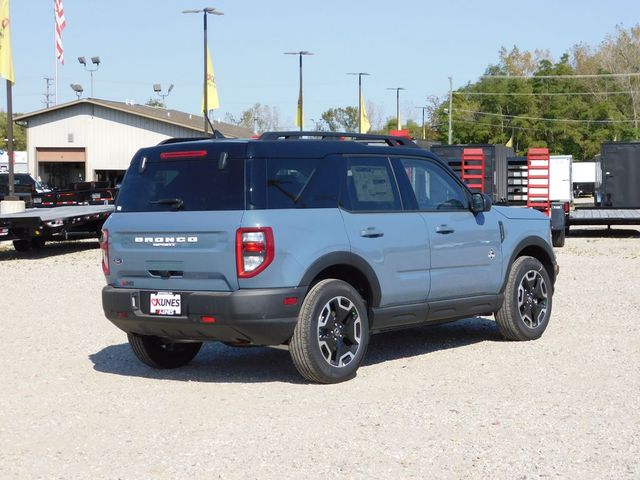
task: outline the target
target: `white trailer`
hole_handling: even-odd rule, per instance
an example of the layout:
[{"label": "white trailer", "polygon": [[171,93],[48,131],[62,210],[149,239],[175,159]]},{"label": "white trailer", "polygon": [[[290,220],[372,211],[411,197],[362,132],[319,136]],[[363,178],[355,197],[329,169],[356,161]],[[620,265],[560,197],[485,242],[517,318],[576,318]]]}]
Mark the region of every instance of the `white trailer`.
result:
[{"label": "white trailer", "polygon": [[561,203],[570,205],[573,201],[573,191],[572,168],[573,160],[572,155],[551,155],[549,165],[549,200],[553,203]]}]

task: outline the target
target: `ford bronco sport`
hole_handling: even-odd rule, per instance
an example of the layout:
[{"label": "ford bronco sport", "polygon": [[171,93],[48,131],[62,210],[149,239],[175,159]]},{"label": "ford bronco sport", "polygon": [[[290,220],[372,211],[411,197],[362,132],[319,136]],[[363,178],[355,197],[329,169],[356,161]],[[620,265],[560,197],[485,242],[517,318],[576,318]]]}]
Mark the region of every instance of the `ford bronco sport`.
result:
[{"label": "ford bronco sport", "polygon": [[550,320],[554,284],[558,269],[551,244],[549,219],[539,212],[524,208],[492,207],[490,197],[470,191],[442,161],[404,138],[343,133],[273,132],[254,140],[221,140],[173,141],[137,151],[125,176],[115,210],[105,224],[101,244],[106,281],[102,295],[105,317],[127,333],[132,350],[142,362],[156,368],[175,368],[189,363],[205,341],[220,341],[233,346],[288,344],[294,365],[305,379],[330,384],[352,378],[364,358],[370,334],[389,330],[440,323],[473,316],[494,314],[500,333],[510,340],[532,340],[541,336]]}]

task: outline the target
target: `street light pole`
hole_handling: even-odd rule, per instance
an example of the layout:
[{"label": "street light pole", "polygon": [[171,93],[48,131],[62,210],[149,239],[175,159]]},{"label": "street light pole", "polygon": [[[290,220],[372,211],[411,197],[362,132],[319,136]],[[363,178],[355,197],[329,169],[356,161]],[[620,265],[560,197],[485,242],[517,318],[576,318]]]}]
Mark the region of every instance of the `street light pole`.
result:
[{"label": "street light pole", "polygon": [[452,143],[452,97],[452,76],[448,76],[450,86],[449,93],[449,106],[448,131],[448,144],[451,145]]},{"label": "street light pole", "polygon": [[387,90],[396,90],[397,116],[397,130],[401,130],[400,112],[399,105],[399,94],[400,90],[405,90],[405,88],[401,87],[388,87]]},{"label": "street light pole", "polygon": [[364,72],[359,72],[355,73],[347,73],[347,75],[358,75],[358,132],[362,134],[362,98],[362,76],[368,76],[371,74]]},{"label": "street light pole", "polygon": [[91,98],[94,98],[93,89],[93,72],[98,70],[101,63],[100,57],[98,56],[91,57],[91,62],[96,66],[94,69],[88,68],[86,58],[83,56],[77,58],[79,62],[83,66],[86,71],[90,72],[90,78],[91,88],[90,90],[91,94]]},{"label": "street light pole", "polygon": [[209,121],[208,116],[208,105],[207,82],[207,78],[208,74],[207,69],[207,14],[220,15],[218,16],[225,15],[221,12],[216,10],[215,8],[207,7],[208,8],[187,10],[182,11],[183,14],[194,13],[203,13],[203,64],[204,68],[203,85],[203,105],[204,127],[204,133],[208,134],[208,125]]},{"label": "street light pole", "polygon": [[427,107],[422,106],[424,107],[416,107],[419,108],[422,110],[422,140],[426,140],[425,120],[425,112],[427,108]]},{"label": "street light pole", "polygon": [[284,52],[285,55],[299,55],[299,107],[298,105],[299,113],[299,124],[300,131],[303,131],[304,118],[303,113],[303,77],[302,68],[303,64],[302,57],[305,55],[313,55],[313,53],[308,51],[300,51],[296,52]]}]

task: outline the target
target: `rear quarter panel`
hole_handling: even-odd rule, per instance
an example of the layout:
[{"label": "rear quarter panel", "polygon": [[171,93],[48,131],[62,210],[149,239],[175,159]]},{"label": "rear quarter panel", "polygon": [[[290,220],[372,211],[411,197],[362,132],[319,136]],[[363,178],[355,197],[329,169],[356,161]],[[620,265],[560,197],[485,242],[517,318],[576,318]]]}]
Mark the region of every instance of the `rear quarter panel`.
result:
[{"label": "rear quarter panel", "polygon": [[275,247],[275,256],[273,262],[262,272],[255,277],[246,279],[239,279],[239,288],[265,288],[294,287],[298,285],[309,266],[320,257],[333,252],[350,252],[350,247],[341,215],[337,208],[321,209],[252,210],[245,212],[241,227],[254,227],[258,226],[271,227],[273,231]]}]

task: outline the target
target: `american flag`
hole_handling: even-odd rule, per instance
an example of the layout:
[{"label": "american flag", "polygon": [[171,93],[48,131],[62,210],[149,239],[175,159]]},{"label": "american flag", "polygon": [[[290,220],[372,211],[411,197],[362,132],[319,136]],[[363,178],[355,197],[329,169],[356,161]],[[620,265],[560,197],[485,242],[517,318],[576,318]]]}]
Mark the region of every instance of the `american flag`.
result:
[{"label": "american flag", "polygon": [[55,30],[56,54],[56,58],[64,65],[64,51],[62,41],[62,32],[66,26],[66,22],[63,9],[62,0],[54,0],[55,20]]}]

